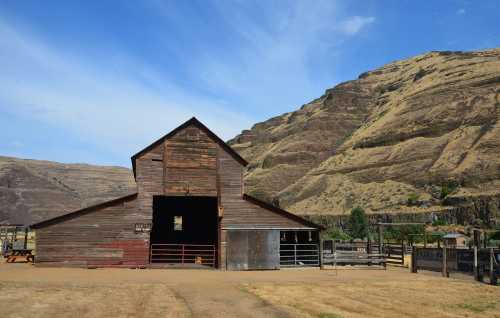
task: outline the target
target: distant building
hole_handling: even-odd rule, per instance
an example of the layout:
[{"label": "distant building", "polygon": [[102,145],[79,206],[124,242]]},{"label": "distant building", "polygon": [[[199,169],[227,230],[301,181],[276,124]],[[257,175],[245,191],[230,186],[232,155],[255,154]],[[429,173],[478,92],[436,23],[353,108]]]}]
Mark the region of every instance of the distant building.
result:
[{"label": "distant building", "polygon": [[458,233],[449,233],[442,237],[443,241],[447,247],[458,248],[465,248],[466,246],[466,236],[462,234]]}]

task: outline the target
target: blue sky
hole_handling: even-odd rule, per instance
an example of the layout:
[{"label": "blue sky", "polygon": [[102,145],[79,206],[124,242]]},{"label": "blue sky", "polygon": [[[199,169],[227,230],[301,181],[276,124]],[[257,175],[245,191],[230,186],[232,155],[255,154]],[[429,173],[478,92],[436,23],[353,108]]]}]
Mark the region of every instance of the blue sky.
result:
[{"label": "blue sky", "polygon": [[196,116],[224,139],[228,139],[255,123],[295,109],[321,95],[325,90],[343,81],[353,79],[363,72],[393,61],[433,50],[473,50],[496,47],[500,44],[500,1],[258,1],[164,1],[156,0],[134,1],[36,1],[1,0],[0,8],[0,155],[69,162],[130,166],[129,156],[191,117]]}]

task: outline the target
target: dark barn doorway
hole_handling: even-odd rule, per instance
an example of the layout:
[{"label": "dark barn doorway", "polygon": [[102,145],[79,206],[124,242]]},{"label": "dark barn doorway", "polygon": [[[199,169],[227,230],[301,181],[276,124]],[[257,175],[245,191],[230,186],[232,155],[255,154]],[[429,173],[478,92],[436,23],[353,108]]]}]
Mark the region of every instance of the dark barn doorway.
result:
[{"label": "dark barn doorway", "polygon": [[153,196],[153,221],[150,240],[151,244],[151,263],[160,264],[169,264],[217,267],[216,249],[218,238],[218,203],[216,197],[178,196]]}]

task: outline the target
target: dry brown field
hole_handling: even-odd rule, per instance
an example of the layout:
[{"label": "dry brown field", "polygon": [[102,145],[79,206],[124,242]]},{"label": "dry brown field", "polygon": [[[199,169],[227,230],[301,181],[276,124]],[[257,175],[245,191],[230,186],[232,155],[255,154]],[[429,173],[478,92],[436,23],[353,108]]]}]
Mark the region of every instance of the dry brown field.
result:
[{"label": "dry brown field", "polygon": [[428,273],[411,274],[405,268],[390,268],[386,271],[370,269],[339,270],[297,269],[274,271],[224,272],[207,270],[105,269],[38,268],[25,264],[0,264],[0,317],[213,317],[435,317],[500,317],[500,288],[474,282],[469,278],[442,278],[438,274]]}]

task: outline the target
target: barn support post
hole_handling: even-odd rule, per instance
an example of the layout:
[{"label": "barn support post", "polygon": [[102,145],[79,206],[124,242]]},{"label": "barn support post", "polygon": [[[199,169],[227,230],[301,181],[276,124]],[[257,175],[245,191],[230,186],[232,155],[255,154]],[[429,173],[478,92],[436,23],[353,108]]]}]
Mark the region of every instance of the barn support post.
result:
[{"label": "barn support post", "polygon": [[411,272],[413,273],[417,273],[417,248],[416,246],[412,246],[411,263]]}]

